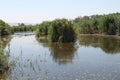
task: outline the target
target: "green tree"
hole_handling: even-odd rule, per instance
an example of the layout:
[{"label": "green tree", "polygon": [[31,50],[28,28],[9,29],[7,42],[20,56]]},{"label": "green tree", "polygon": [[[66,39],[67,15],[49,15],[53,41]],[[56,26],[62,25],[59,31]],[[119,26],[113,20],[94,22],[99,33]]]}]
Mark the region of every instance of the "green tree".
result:
[{"label": "green tree", "polygon": [[120,37],[120,20],[119,20],[118,24],[117,28],[118,26],[118,34]]},{"label": "green tree", "polygon": [[81,20],[80,27],[80,31],[81,33],[90,34],[92,33],[92,27],[90,21],[91,20],[83,20],[82,22]]},{"label": "green tree", "polygon": [[51,26],[50,33],[50,38],[52,42],[74,42],[75,40],[75,32],[74,31],[72,22],[67,20],[68,19],[57,19],[53,21]]},{"label": "green tree", "polygon": [[15,32],[22,32],[31,31],[35,31],[36,29],[36,25],[25,25],[24,23],[20,23],[16,26],[12,26],[12,30]]},{"label": "green tree", "polygon": [[11,28],[8,24],[1,20],[0,21],[0,35],[2,36],[11,34]]},{"label": "green tree", "polygon": [[98,33],[99,22],[98,21],[96,18],[93,18],[91,21],[91,27],[93,28],[93,32],[91,33]]},{"label": "green tree", "polygon": [[36,34],[36,36],[40,37],[38,36],[42,35],[48,35],[49,29],[49,28],[51,25],[51,23],[47,21],[42,22],[41,24],[37,25]]},{"label": "green tree", "polygon": [[76,19],[72,21],[74,22],[76,29],[77,33],[83,33],[87,34],[94,33],[104,34],[111,35],[120,34],[120,13],[111,13],[113,14],[101,15],[97,15],[87,16],[75,18]]},{"label": "green tree", "polygon": [[101,22],[101,26],[100,26],[103,33],[110,35],[115,35],[117,30],[117,27],[116,22],[114,17],[109,15],[109,16],[102,17],[101,19],[102,21]]}]

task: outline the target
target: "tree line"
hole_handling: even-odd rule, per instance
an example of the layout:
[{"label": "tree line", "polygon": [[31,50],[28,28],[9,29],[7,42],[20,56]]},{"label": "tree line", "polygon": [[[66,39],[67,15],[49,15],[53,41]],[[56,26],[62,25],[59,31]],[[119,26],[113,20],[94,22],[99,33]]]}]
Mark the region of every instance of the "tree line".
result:
[{"label": "tree line", "polygon": [[89,16],[79,17],[73,20],[75,28],[76,27],[77,27],[77,31],[80,35],[80,33],[85,34],[100,34],[115,35],[120,35],[120,13],[111,13],[113,14],[101,15],[95,15]]},{"label": "tree line", "polygon": [[15,26],[11,26],[2,20],[0,20],[0,36],[3,36],[13,34],[15,32],[20,32],[31,31],[35,31],[36,29],[36,25],[26,25],[23,23],[21,23]]},{"label": "tree line", "polygon": [[78,34],[97,34],[114,35],[120,35],[120,13],[111,13],[113,14],[101,15],[94,15],[90,16],[78,17],[73,20],[63,19],[56,19],[52,21],[45,21],[39,24],[35,25],[26,25],[23,23],[19,24],[16,26],[12,26],[12,27],[6,23],[4,21],[0,20],[0,35],[7,35],[11,34],[15,32],[30,31],[34,31],[36,32],[36,36],[38,37],[42,36],[47,35],[49,39],[53,42],[71,42],[75,41],[76,36],[76,32]]},{"label": "tree line", "polygon": [[16,26],[12,26],[13,31],[16,32],[22,32],[31,31],[35,31],[36,27],[37,26],[31,25],[25,25],[24,23],[20,23]]}]

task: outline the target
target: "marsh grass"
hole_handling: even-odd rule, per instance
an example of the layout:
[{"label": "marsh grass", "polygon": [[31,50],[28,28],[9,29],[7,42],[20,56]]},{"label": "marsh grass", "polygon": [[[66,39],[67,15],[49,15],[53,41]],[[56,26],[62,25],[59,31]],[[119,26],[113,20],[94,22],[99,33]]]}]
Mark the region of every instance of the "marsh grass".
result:
[{"label": "marsh grass", "polygon": [[10,56],[9,52],[7,52],[2,49],[0,49],[0,73],[4,73],[5,71],[9,69],[9,65],[8,60],[9,54]]}]

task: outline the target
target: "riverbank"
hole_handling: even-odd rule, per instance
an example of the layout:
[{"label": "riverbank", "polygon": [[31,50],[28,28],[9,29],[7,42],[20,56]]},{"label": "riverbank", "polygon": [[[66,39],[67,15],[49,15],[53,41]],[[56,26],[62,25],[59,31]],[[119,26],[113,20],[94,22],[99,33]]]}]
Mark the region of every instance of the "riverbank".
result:
[{"label": "riverbank", "polygon": [[113,38],[118,39],[120,40],[120,36],[116,35],[111,35],[99,34],[79,34],[77,35],[78,37],[84,35],[96,36],[109,37]]}]

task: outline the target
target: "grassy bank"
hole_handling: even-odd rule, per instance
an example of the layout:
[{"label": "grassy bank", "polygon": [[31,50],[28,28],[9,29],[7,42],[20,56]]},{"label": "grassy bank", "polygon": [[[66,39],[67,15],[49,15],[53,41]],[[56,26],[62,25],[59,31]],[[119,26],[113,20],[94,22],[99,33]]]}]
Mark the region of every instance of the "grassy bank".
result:
[{"label": "grassy bank", "polygon": [[79,34],[77,35],[78,37],[82,35],[84,36],[84,35],[88,36],[86,35],[94,36],[98,36],[105,37],[109,37],[117,39],[120,39],[120,36],[116,35],[111,35],[99,34]]}]

